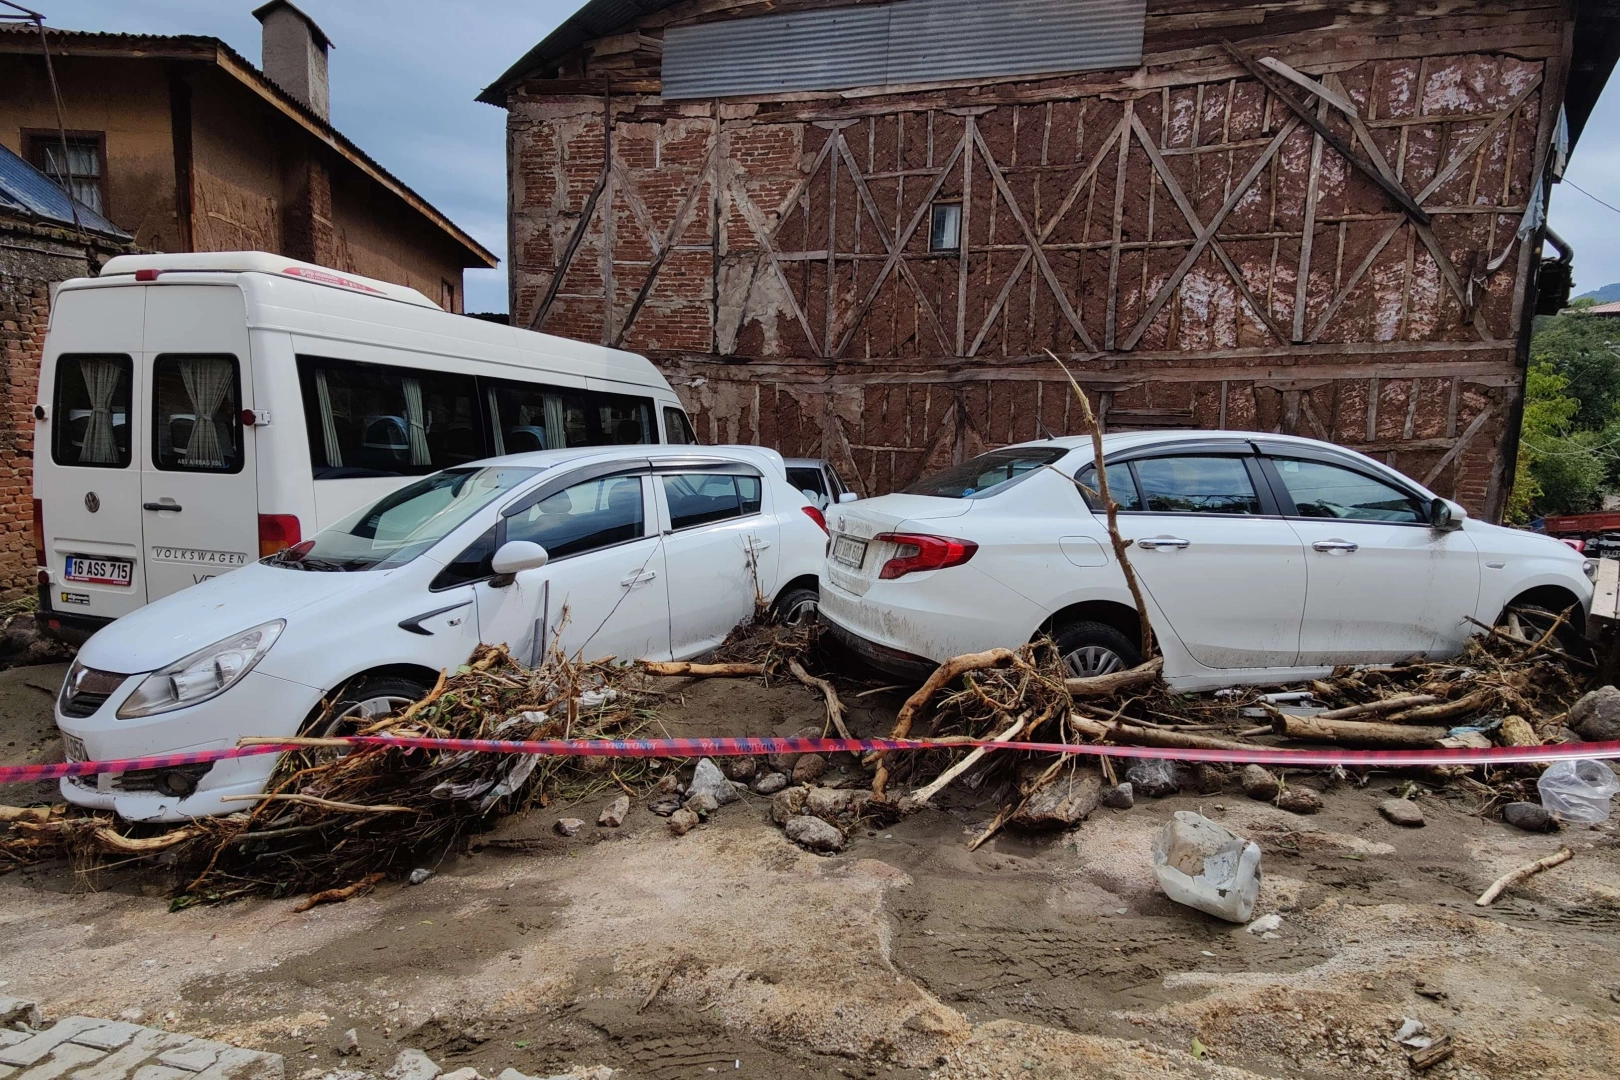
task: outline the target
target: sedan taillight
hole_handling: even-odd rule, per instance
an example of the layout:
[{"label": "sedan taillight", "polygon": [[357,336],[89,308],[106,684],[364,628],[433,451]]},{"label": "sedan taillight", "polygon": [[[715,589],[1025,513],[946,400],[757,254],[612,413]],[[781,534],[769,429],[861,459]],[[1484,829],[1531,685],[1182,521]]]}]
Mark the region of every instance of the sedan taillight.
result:
[{"label": "sedan taillight", "polygon": [[881,579],[895,579],[910,573],[952,567],[966,563],[976,552],[978,545],[973,542],[954,538],[921,534],[897,533],[883,533],[874,538],[874,542],[888,542],[897,545],[902,551],[885,563],[879,575]]}]

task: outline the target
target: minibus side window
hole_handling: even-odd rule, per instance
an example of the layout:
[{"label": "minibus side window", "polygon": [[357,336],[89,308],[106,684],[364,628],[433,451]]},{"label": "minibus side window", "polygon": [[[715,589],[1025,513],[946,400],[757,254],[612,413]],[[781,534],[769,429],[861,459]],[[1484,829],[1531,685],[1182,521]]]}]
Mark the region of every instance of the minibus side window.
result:
[{"label": "minibus side window", "polygon": [[133,365],[128,355],[104,354],[80,355],[58,357],[52,417],[52,458],[57,465],[108,468],[127,468],[131,461],[131,424]]},{"label": "minibus side window", "polygon": [[239,369],[236,357],[229,355],[184,356],[160,355],[155,359],[153,369],[153,406],[152,461],[157,469],[171,471],[237,473],[243,465]]},{"label": "minibus side window", "polygon": [[533,384],[488,380],[481,380],[484,384],[488,414],[491,418],[494,454],[502,455],[593,445],[589,429],[589,414],[586,391]]},{"label": "minibus side window", "polygon": [[601,444],[618,445],[652,443],[657,441],[650,400],[637,397],[598,393],[594,395]]},{"label": "minibus side window", "polygon": [[486,457],[484,432],[473,377],[401,367],[299,356],[298,360],[314,478],[318,479],[419,475]]},{"label": "minibus side window", "polygon": [[683,444],[696,445],[698,440],[685,413],[679,408],[668,406],[663,408],[667,442],[671,444]]}]

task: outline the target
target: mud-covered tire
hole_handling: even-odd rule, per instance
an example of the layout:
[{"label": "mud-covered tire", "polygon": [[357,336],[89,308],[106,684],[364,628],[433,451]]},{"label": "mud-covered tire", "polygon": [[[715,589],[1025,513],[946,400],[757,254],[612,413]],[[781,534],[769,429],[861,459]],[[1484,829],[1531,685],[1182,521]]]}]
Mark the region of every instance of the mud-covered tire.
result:
[{"label": "mud-covered tire", "polygon": [[771,608],[772,621],[788,626],[813,625],[818,619],[819,595],[816,589],[802,586],[797,586],[788,589],[778,596]]},{"label": "mud-covered tire", "polygon": [[352,729],[404,707],[426,695],[430,688],[418,681],[405,676],[387,674],[355,678],[338,690],[330,709],[317,708],[306,724],[303,734],[315,737],[336,737],[352,733]]},{"label": "mud-covered tire", "polygon": [[1071,677],[1087,677],[1108,674],[1137,666],[1141,661],[1139,646],[1117,629],[1101,622],[1080,621],[1061,626],[1053,635],[1053,643]]}]

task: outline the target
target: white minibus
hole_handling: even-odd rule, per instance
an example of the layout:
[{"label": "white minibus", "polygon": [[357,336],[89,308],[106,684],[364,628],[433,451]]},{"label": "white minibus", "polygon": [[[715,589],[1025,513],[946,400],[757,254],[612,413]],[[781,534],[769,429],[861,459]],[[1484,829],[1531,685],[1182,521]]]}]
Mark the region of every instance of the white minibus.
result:
[{"label": "white minibus", "polygon": [[445,312],[413,289],[258,252],[115,256],[96,278],[69,280],[56,292],[44,349],[35,414],[34,524],[42,626],[51,635],[78,642],[106,623],[151,601],[299,542],[413,477],[493,455],[588,445],[695,442],[692,427],[668,383],[644,357]]}]

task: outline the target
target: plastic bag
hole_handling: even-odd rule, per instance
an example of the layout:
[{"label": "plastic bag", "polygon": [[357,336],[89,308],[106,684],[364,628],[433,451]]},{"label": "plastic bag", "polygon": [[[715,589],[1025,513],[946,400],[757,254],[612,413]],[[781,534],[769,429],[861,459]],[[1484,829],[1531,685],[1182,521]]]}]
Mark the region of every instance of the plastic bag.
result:
[{"label": "plastic bag", "polygon": [[1237,923],[1249,922],[1261,883],[1261,851],[1256,844],[1195,813],[1180,810],[1156,836],[1152,852],[1155,875],[1162,889],[1171,900]]},{"label": "plastic bag", "polygon": [[1556,762],[1544,771],[1537,783],[1542,805],[1561,820],[1591,825],[1605,821],[1611,814],[1611,798],[1620,791],[1620,781],[1608,765],[1598,760],[1582,759]]}]

